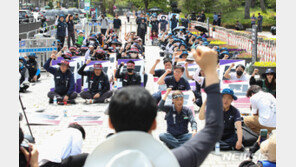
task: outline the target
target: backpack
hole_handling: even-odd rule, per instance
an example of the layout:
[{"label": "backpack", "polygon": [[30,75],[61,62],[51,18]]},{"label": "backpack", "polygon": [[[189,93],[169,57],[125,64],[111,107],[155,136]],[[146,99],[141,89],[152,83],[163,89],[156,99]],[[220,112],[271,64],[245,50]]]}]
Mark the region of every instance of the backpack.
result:
[{"label": "backpack", "polygon": [[243,145],[246,146],[252,146],[257,140],[259,136],[250,129],[244,124],[242,124],[243,138]]}]

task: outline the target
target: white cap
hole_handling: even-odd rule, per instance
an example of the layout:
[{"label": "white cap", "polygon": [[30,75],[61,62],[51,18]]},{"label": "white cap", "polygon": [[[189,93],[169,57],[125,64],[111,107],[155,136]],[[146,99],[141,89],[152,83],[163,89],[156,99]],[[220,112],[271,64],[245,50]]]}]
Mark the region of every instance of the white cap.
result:
[{"label": "white cap", "polygon": [[166,166],[173,167],[179,167],[179,164],[176,158],[173,154],[165,145],[158,141],[154,139],[152,135],[144,132],[136,131],[126,131],[117,133],[111,136],[106,140],[97,146],[94,150],[87,158],[84,167],[162,167]]}]

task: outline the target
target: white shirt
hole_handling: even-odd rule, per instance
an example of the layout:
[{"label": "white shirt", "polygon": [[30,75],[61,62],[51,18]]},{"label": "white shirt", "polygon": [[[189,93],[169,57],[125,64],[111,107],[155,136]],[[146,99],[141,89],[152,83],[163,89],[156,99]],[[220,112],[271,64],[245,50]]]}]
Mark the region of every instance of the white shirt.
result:
[{"label": "white shirt", "polygon": [[193,79],[201,85],[199,86],[202,86],[204,82],[204,77],[200,76],[199,75],[201,69],[199,68],[201,67],[197,68],[197,71],[196,69],[194,76],[193,74]]},{"label": "white shirt", "polygon": [[249,76],[248,78],[247,74],[243,74],[240,78],[237,78],[237,74],[235,72],[231,72],[233,73],[230,73],[230,80],[243,81],[249,81]]},{"label": "white shirt", "polygon": [[272,94],[261,91],[259,91],[259,92],[253,95],[250,99],[251,104],[252,106],[252,110],[253,114],[256,114],[258,109],[259,120],[259,123],[264,126],[271,127],[276,127],[276,100]]},{"label": "white shirt", "polygon": [[81,153],[82,143],[83,142],[82,133],[77,129],[72,128],[68,128],[64,130],[57,133],[50,137],[43,143],[42,144],[39,149],[39,166],[44,164],[49,161],[51,162],[60,163],[64,159],[70,156],[77,155]]}]

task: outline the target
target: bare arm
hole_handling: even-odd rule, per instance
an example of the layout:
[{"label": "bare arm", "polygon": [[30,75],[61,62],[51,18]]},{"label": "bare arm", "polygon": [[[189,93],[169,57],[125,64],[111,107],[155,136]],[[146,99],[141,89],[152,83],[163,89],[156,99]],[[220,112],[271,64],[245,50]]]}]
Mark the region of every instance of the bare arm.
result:
[{"label": "bare arm", "polygon": [[234,66],[234,64],[232,64],[227,70],[224,75],[225,78],[230,79],[231,76],[229,74],[231,70]]},{"label": "bare arm", "polygon": [[205,100],[200,109],[199,114],[199,118],[200,120],[204,120],[205,118],[205,114],[206,110],[205,112],[206,106],[206,104],[207,100]]},{"label": "bare arm", "polygon": [[166,83],[165,82],[164,80],[167,75],[172,71],[170,70],[166,70],[166,71],[159,79],[157,83],[158,85],[162,85]]},{"label": "bare arm", "polygon": [[160,61],[160,59],[157,59],[155,63],[152,67],[150,71],[150,74],[155,75],[155,69],[157,65]]}]

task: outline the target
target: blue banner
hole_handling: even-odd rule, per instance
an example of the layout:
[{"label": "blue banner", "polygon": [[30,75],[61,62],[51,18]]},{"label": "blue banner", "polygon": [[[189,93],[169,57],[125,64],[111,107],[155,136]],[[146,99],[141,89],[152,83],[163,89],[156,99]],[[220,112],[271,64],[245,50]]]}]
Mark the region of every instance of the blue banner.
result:
[{"label": "blue banner", "polygon": [[19,49],[19,53],[23,53],[38,52],[46,52],[56,50],[58,49],[54,47],[50,48],[35,48],[23,49]]}]

